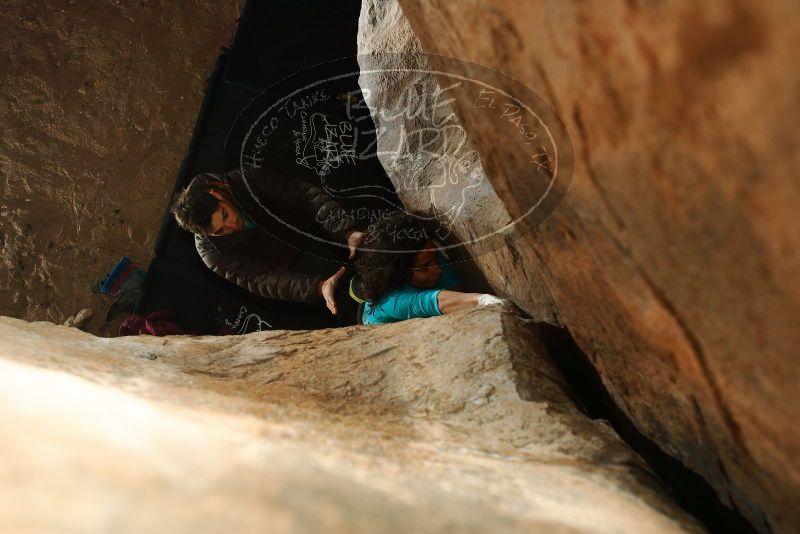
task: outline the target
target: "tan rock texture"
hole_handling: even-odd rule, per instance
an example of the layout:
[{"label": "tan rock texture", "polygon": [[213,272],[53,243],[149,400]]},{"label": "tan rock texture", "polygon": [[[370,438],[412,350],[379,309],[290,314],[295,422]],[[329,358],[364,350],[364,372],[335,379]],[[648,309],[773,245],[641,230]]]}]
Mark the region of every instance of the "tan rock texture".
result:
[{"label": "tan rock texture", "polygon": [[[397,190],[406,206],[430,207],[460,233],[483,230],[487,232],[510,222],[504,206],[486,178],[478,155],[448,101],[449,94],[443,93],[435,77],[427,72],[431,67],[417,39],[397,2],[364,2],[362,6],[362,21],[368,17],[375,24],[361,24],[358,37],[360,76],[359,81],[379,132],[378,158],[395,180]],[[439,179],[452,164],[470,169],[470,176],[457,176],[467,184],[456,196],[456,189]],[[395,110],[404,107],[415,111],[402,114],[401,129]],[[410,68],[420,69],[420,72],[404,72]],[[474,228],[483,223],[487,228]]]},{"label": "tan rock texture", "polygon": [[[516,269],[515,252],[506,245],[514,231],[502,232],[488,240],[478,240],[511,223],[510,216],[486,175],[479,156],[451,103],[451,90],[444,91],[430,71],[433,67],[428,60],[417,37],[397,1],[365,0],[362,4],[358,36],[358,58],[361,71],[359,82],[375,123],[378,134],[377,155],[393,183],[405,207],[422,215],[435,215],[446,224],[482,272],[493,280],[496,293],[526,302],[526,309],[538,319],[559,325],[554,305],[540,276],[535,272]],[[506,291],[502,281],[507,277],[512,280],[525,277],[526,284],[512,283],[513,291]],[[442,82],[445,87],[457,82],[448,80]]]},{"label": "tan rock texture", "polygon": [[0,11],[0,212],[0,313],[30,320],[46,320],[61,323],[77,310],[88,306],[100,311],[87,326],[91,332],[107,334],[115,331],[102,320],[111,302],[90,292],[90,282],[104,275],[122,255],[128,255],[146,265],[180,165],[187,149],[206,79],[211,73],[220,47],[228,44],[240,9],[241,0],[174,2],[159,0],[131,1],[89,0],[7,0]]},{"label": "tan rock texture", "polygon": [[536,532],[700,532],[698,525],[673,504],[645,465],[603,422],[588,419],[573,406],[567,389],[537,338],[530,323],[496,307],[425,320],[414,320],[378,328],[364,327],[319,331],[277,331],[235,337],[99,338],[72,328],[0,318],[0,530],[7,532]]},{"label": "tan rock texture", "polygon": [[[575,150],[575,169],[568,195],[555,212],[536,228],[519,227],[506,248],[477,258],[476,262],[498,293],[512,299],[538,319],[565,324],[596,367],[613,398],[643,433],[714,485],[724,502],[736,507],[761,531],[791,532],[800,529],[800,429],[794,422],[799,411],[800,236],[797,209],[800,204],[800,134],[796,122],[800,75],[787,67],[800,45],[800,11],[792,0],[744,0],[698,3],[684,1],[533,2],[433,0],[429,2],[399,1],[425,52],[467,60],[507,73],[546,99],[563,119]],[[454,88],[452,105],[507,215],[514,218],[534,200],[527,189],[534,177],[523,154],[514,150],[506,118],[488,120],[474,112],[472,95]],[[385,26],[380,16],[401,18],[389,2],[364,2],[359,43],[363,52],[418,50],[402,22]],[[396,181],[413,179],[413,173],[386,166]],[[431,66],[454,65],[434,56]],[[432,206],[420,200],[410,207],[423,210]],[[396,37],[383,35],[389,27]]]}]

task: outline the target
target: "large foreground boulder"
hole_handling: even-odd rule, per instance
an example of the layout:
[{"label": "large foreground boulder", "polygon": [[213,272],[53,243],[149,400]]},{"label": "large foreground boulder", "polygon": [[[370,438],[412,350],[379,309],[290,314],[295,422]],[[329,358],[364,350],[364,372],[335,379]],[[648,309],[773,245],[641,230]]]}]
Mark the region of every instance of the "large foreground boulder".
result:
[{"label": "large foreground boulder", "polygon": [[[492,116],[477,109],[491,104],[487,97],[481,103],[468,84],[456,85],[443,72],[474,79],[475,65],[451,61],[452,56],[505,72],[519,82],[501,81],[502,89],[520,82],[548,101],[558,116],[554,145],[567,155],[574,145],[574,173],[567,196],[545,221],[525,219],[504,236],[505,246],[478,252],[476,262],[492,286],[540,320],[566,325],[600,374],[612,397],[642,433],[710,481],[726,504],[739,509],[759,530],[789,532],[800,527],[800,429],[797,425],[800,333],[800,239],[796,214],[800,199],[800,134],[796,122],[800,74],[786,68],[786,61],[800,45],[800,13],[792,0],[694,3],[680,0],[653,3],[621,0],[592,3],[501,0],[489,3],[442,0],[423,2],[368,0],[363,3],[359,39],[362,67],[392,69],[392,76],[362,75],[363,88],[377,125],[384,164],[409,208],[448,216],[448,204],[438,198],[457,198],[471,182],[440,179],[447,169],[430,162],[471,157],[480,172],[472,176],[477,207],[452,224],[459,237],[468,243],[498,221],[520,219],[537,201],[536,183],[547,177],[531,166],[530,154],[518,149],[519,121],[501,108]],[[422,130],[439,141],[410,156],[394,149],[398,136]],[[434,108],[437,114],[395,113],[416,95],[416,109]],[[438,71],[436,78],[418,74],[420,65]],[[447,101],[437,105],[437,89],[447,92]],[[437,56],[419,58],[421,50]]]},{"label": "large foreground boulder", "polygon": [[0,318],[0,530],[7,532],[254,532],[649,532],[698,532],[698,525],[673,504],[647,468],[604,423],[586,418],[572,404],[568,391],[527,321],[497,309],[484,310],[385,326],[318,331],[274,331],[239,337],[97,338],[76,329]]}]

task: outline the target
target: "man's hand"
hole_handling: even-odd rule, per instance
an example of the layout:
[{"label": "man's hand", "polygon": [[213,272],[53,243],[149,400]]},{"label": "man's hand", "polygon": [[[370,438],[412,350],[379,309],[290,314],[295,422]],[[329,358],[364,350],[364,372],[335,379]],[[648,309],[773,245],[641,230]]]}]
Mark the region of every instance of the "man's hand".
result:
[{"label": "man's hand", "polygon": [[356,230],[351,230],[347,236],[347,242],[350,252],[349,256],[349,260],[355,259],[357,247],[360,245],[363,238],[363,233]]},{"label": "man's hand", "polygon": [[325,301],[327,307],[333,315],[337,315],[337,309],[334,294],[335,290],[340,278],[343,276],[346,270],[345,267],[341,267],[336,273],[326,280],[321,283],[320,290],[321,294]]}]

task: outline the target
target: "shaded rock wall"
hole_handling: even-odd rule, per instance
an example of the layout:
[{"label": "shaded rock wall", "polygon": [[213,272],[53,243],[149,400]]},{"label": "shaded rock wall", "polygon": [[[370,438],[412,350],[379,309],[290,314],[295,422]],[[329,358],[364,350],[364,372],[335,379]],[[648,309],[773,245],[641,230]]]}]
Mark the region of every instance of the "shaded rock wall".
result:
[{"label": "shaded rock wall", "polygon": [[[630,1],[594,3],[410,1],[399,1],[425,52],[469,60],[508,73],[548,100],[566,125],[576,152],[575,171],[567,197],[548,219],[534,229],[519,227],[504,249],[475,260],[497,292],[514,300],[536,318],[566,324],[601,375],[613,398],[644,434],[710,481],[726,502],[740,509],[759,529],[787,532],[800,527],[800,430],[792,422],[798,414],[800,285],[800,243],[796,211],[799,204],[800,137],[794,120],[800,89],[800,76],[786,69],[788,59],[800,44],[800,13],[792,1],[760,2],[747,0],[698,4],[675,0],[655,4]],[[477,227],[488,217],[516,216],[533,201],[526,190],[533,177],[524,155],[513,150],[506,118],[487,119],[474,112],[473,95],[455,88],[451,104],[506,212],[479,216]],[[367,1],[363,6],[359,44],[361,52],[419,50],[394,2]],[[395,79],[393,86],[371,86],[373,114],[392,103],[403,83]],[[418,168],[386,165],[394,181],[408,183],[418,177]],[[404,197],[415,210],[433,207],[423,193]],[[456,228],[463,240],[470,238],[469,221]],[[454,67],[444,59],[433,57],[433,68]],[[432,179],[424,178],[419,187],[425,189]]]},{"label": "shaded rock wall", "polygon": [[153,245],[175,177],[186,151],[206,80],[221,46],[228,44],[239,10],[241,0],[178,2],[154,0],[140,2],[92,0],[60,0],[46,1],[8,0],[0,11],[0,126],[0,313],[30,320],[61,321],[87,305],[98,310],[88,328],[95,333],[111,333],[101,321],[110,302],[89,292],[89,283],[105,274],[122,255],[146,262],[150,260]]},{"label": "shaded rock wall", "polygon": [[278,331],[233,337],[97,338],[71,328],[0,318],[0,456],[0,529],[10,532],[110,531],[407,532],[680,532],[701,530],[667,498],[650,472],[605,424],[585,418],[569,400],[568,391],[527,322],[496,308],[380,327],[360,327],[322,331]]}]

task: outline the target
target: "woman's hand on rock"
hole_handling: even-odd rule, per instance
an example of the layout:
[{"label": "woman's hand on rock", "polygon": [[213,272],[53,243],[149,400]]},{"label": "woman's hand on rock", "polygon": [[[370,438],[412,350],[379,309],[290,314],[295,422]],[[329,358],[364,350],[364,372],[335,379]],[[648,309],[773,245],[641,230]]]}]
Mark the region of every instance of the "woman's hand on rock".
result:
[{"label": "woman's hand on rock", "polygon": [[521,310],[510,300],[500,298],[490,294],[480,294],[477,299],[477,307],[494,306],[501,306],[506,311],[519,315]]}]

